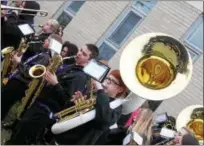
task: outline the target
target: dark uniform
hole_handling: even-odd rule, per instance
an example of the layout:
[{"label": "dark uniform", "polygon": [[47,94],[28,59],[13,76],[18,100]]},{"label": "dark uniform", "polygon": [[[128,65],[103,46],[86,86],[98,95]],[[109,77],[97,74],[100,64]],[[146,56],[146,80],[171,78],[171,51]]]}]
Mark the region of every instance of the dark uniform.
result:
[{"label": "dark uniform", "polygon": [[[17,49],[21,39],[23,36],[18,27],[18,25],[27,23],[29,24],[33,24],[34,18],[34,16],[25,15],[21,15],[17,16],[16,14],[12,12],[7,16],[7,20],[5,21],[4,22],[4,18],[1,18],[2,25],[1,26],[1,45],[1,49],[6,48],[4,47],[12,46],[16,49]],[[25,8],[30,9],[40,10],[40,6],[37,2],[33,1],[26,1],[25,4]],[[32,14],[36,14],[36,12],[21,11],[23,12],[21,13]]]},{"label": "dark uniform", "polygon": [[102,90],[98,90],[96,96],[97,96],[96,101],[96,105],[95,107],[96,111],[96,115],[95,119],[87,123],[68,131],[61,134],[55,135],[56,139],[56,142],[61,145],[94,145],[104,133],[106,131],[110,128],[109,127],[117,122],[121,115],[122,106],[120,106],[115,109],[111,109],[109,105],[111,101],[115,100],[114,99],[107,96],[107,94]]},{"label": "dark uniform", "polygon": [[39,54],[30,58],[25,62],[19,64],[18,69],[16,72],[11,75],[9,80],[7,84],[6,85],[2,87],[1,98],[1,119],[3,120],[7,114],[12,105],[16,102],[21,99],[25,96],[25,91],[28,87],[28,83],[33,79],[29,76],[29,68],[36,64],[39,64],[47,66],[49,63],[50,56],[50,52],[48,49],[44,49],[42,50],[44,51]]},{"label": "dark uniform", "polygon": [[55,113],[60,111],[65,108],[70,106],[70,100],[75,91],[79,91],[83,92],[86,90],[86,86],[89,80],[89,78],[82,70],[83,67],[76,65],[71,65],[73,66],[68,66],[68,67],[57,74],[58,80],[59,83],[54,86],[52,85],[47,84],[43,89],[41,93],[34,104],[26,111],[22,118],[17,125],[13,133],[12,134],[11,139],[7,144],[21,145],[26,144],[39,144],[37,143],[43,136],[45,128],[49,127],[53,124],[54,120],[50,118],[51,113]]}]

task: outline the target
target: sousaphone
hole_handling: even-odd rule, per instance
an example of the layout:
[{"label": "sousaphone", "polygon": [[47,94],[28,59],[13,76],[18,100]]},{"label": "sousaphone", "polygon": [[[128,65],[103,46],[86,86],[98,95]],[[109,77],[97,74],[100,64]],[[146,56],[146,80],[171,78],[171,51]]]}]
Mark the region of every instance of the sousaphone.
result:
[{"label": "sousaphone", "polygon": [[162,100],[170,98],[178,94],[185,89],[191,78],[193,69],[192,62],[190,55],[187,50],[182,43],[173,37],[169,35],[162,33],[148,33],[140,36],[132,40],[126,47],[122,53],[120,61],[120,70],[122,78],[127,87],[134,93],[140,97],[150,100]]},{"label": "sousaphone", "polygon": [[192,105],[183,109],[179,114],[176,121],[176,129],[179,130],[183,127],[185,127],[187,128],[195,134],[195,136],[199,142],[199,143],[203,144],[204,134],[204,127],[203,123],[204,113],[204,109],[203,105]]}]

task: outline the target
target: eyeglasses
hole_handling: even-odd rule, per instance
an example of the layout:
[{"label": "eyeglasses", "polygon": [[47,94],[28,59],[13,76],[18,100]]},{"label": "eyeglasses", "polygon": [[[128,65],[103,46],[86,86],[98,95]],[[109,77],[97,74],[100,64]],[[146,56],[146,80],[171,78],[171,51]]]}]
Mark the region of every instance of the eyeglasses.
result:
[{"label": "eyeglasses", "polygon": [[120,84],[119,84],[114,80],[109,77],[106,77],[105,79],[108,84],[112,84],[120,86]]}]

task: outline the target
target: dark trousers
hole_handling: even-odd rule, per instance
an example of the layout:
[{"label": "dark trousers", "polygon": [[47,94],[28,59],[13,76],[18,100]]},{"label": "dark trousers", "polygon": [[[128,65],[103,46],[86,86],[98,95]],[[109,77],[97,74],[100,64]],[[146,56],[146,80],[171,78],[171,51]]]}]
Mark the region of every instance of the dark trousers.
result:
[{"label": "dark trousers", "polygon": [[27,85],[24,83],[16,79],[10,79],[6,85],[2,87],[1,96],[1,119],[3,120],[6,116],[8,113],[8,112],[13,105],[18,101],[22,99],[25,95],[25,90],[27,89]]},{"label": "dark trousers", "polygon": [[7,144],[11,145],[26,145],[35,144],[39,144],[38,142],[42,140],[44,138],[45,130],[46,128],[50,129],[51,125],[53,125],[54,121],[49,118],[48,111],[38,105],[39,104],[34,103],[24,114],[22,118],[18,123],[13,132],[11,136],[11,138]]}]

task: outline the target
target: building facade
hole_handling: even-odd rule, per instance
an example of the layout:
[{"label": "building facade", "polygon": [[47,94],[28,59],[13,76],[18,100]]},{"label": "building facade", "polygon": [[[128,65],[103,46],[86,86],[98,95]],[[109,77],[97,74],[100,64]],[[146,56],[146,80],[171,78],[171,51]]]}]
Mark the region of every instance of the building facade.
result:
[{"label": "building facade", "polygon": [[[100,57],[109,60],[109,64],[112,69],[119,69],[119,62],[121,53],[127,44],[134,38],[144,33],[155,32],[163,32],[171,35],[183,42],[189,51],[193,61],[193,75],[190,82],[184,91],[175,97],[164,101],[159,105],[155,112],[158,113],[168,112],[168,114],[176,117],[180,111],[188,105],[197,104],[203,104],[203,10],[186,1],[156,1],[152,0],[151,2],[133,0],[135,1],[122,1],[39,1],[42,10],[47,10],[49,14],[47,18],[36,18],[35,23],[42,24],[46,22],[50,18],[58,19],[64,30],[64,34],[63,39],[74,43],[80,46],[87,43],[94,43],[100,48]],[[200,1],[198,5],[202,5],[204,3]]]}]

